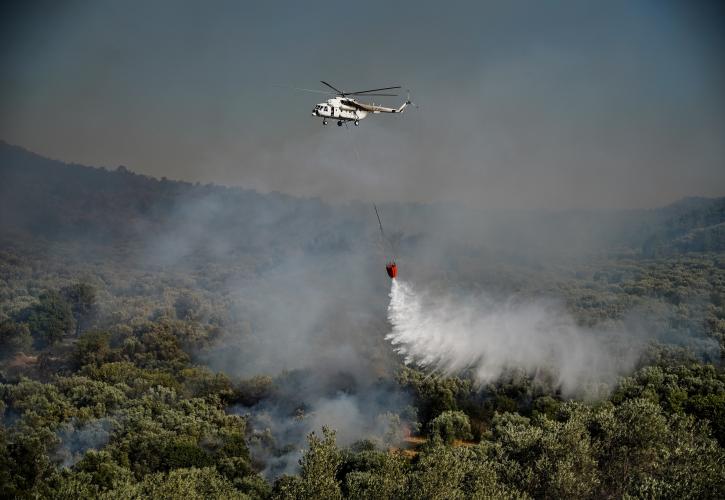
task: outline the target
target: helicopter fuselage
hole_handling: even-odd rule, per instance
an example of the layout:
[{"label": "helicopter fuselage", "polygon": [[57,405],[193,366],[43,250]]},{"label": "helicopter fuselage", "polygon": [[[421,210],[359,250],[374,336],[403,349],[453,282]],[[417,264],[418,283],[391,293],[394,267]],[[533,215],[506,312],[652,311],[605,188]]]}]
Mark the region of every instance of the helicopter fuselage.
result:
[{"label": "helicopter fuselage", "polygon": [[[327,118],[336,119],[338,126],[342,126],[344,122],[353,121],[355,125],[359,125],[359,120],[363,119],[370,114],[389,113],[402,113],[405,108],[412,103],[409,97],[406,100],[399,108],[393,108],[359,101],[349,95],[341,94],[322,103],[317,104],[312,111],[313,116],[321,117],[323,125],[327,125]],[[374,94],[377,95],[390,95],[388,94]],[[365,94],[365,96],[371,96],[372,94]]]},{"label": "helicopter fuselage", "polygon": [[[349,121],[353,121],[355,125],[359,125],[359,121],[371,113],[375,114],[382,113],[402,113],[406,106],[411,105],[409,93],[405,102],[399,108],[393,108],[357,101],[356,97],[368,98],[375,96],[394,96],[398,94],[382,93],[377,92],[400,89],[400,86],[395,86],[352,92],[343,91],[324,81],[320,82],[336,93],[335,97],[316,105],[311,112],[313,116],[322,117],[322,125],[327,125],[327,118],[336,119],[338,127]],[[298,89],[303,91],[319,92],[311,89]]]},{"label": "helicopter fuselage", "polygon": [[312,111],[312,115],[324,118],[328,118],[335,119],[339,121],[352,121],[357,122],[367,116],[368,112],[342,102],[343,100],[339,98],[328,99],[326,102],[317,104]]}]

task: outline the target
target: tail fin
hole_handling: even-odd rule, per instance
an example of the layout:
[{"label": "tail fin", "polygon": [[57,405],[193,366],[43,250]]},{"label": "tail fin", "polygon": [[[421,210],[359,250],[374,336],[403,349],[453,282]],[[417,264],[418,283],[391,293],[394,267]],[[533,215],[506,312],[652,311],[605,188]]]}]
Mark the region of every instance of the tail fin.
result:
[{"label": "tail fin", "polygon": [[398,108],[396,112],[398,113],[402,113],[405,108],[409,105],[414,105],[417,109],[417,105],[416,105],[411,101],[410,96],[410,92],[408,89],[407,94],[406,101]]}]

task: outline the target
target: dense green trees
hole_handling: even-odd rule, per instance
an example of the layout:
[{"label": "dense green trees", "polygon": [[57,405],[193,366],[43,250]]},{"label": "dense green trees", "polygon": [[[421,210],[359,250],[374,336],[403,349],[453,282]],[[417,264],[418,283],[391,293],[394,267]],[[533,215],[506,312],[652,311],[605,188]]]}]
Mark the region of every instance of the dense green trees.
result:
[{"label": "dense green trees", "polygon": [[[193,354],[214,341],[217,326],[203,318],[223,316],[181,293],[124,321],[124,312],[99,309],[98,296],[71,286],[39,291],[37,300],[21,305],[0,323],[0,335],[6,355],[0,394],[3,422],[0,435],[0,495],[5,497],[102,498],[196,495],[212,498],[612,498],[624,497],[715,498],[725,494],[725,457],[722,445],[725,426],[725,374],[720,366],[700,361],[683,349],[657,347],[648,352],[638,370],[621,380],[602,398],[588,403],[564,401],[543,372],[535,379],[515,371],[494,385],[477,386],[467,377],[441,377],[402,367],[394,383],[412,398],[419,422],[403,422],[394,414],[389,437],[339,448],[332,429],[311,435],[297,474],[266,481],[258,472],[264,463],[252,461],[248,447],[250,424],[231,409],[238,404],[252,406],[270,399],[289,397],[276,386],[281,380],[263,375],[239,381],[195,363]],[[714,298],[704,311],[710,319],[697,327],[716,340],[724,306],[717,299],[725,281],[689,265],[662,269],[617,271],[621,285],[640,297],[653,296],[677,307],[666,328],[694,328],[689,316],[695,307],[682,308],[683,297]],[[611,300],[585,299],[575,285],[570,290],[573,308],[582,307],[581,317],[616,312]],[[40,360],[67,356],[70,361],[54,372],[44,372]],[[404,429],[420,432],[417,441],[404,441]],[[73,334],[76,323],[88,319],[78,338]],[[85,296],[91,311],[77,304]],[[686,283],[674,294],[671,283]],[[30,356],[14,358],[20,350]]]},{"label": "dense green trees", "polygon": [[[264,498],[314,499],[501,498],[725,498],[725,440],[725,256],[721,253],[680,253],[683,249],[716,250],[722,247],[722,203],[704,200],[663,214],[638,215],[664,223],[664,230],[621,237],[623,247],[583,260],[541,262],[528,253],[501,259],[489,248],[452,248],[439,278],[497,293],[546,294],[560,299],[579,324],[626,330],[633,319],[648,323],[652,340],[677,347],[653,347],[630,374],[574,403],[560,393],[557,378],[543,368],[534,377],[513,367],[497,382],[480,387],[469,373],[446,377],[403,366],[384,341],[384,294],[363,295],[382,319],[372,325],[362,318],[359,337],[369,341],[354,357],[375,359],[365,376],[385,387],[376,397],[397,396],[395,412],[379,414],[381,434],[348,446],[339,446],[333,428],[311,434],[304,451],[283,444],[270,447],[272,459],[299,451],[302,459],[279,478],[262,475],[270,457],[253,454],[255,440],[275,441],[274,431],[240,415],[274,402],[294,425],[316,416],[304,389],[307,382],[322,386],[314,398],[355,394],[347,373],[325,373],[324,385],[303,370],[285,372],[283,365],[243,380],[210,367],[243,368],[254,361],[245,348],[259,342],[254,305],[267,306],[255,286],[264,284],[264,270],[285,261],[285,255],[334,253],[335,248],[351,248],[346,239],[299,231],[300,213],[323,213],[321,227],[329,233],[331,211],[317,203],[271,198],[259,201],[254,193],[224,192],[212,222],[216,230],[235,233],[216,248],[213,239],[202,237],[188,248],[164,247],[172,256],[138,247],[139,238],[199,222],[177,207],[202,200],[215,189],[144,178],[128,172],[79,172],[93,178],[94,188],[64,181],[51,166],[43,172],[80,190],[69,202],[41,195],[22,205],[32,225],[53,243],[28,237],[21,220],[18,234],[0,236],[0,498]],[[97,186],[112,209],[83,219],[84,189],[94,193]],[[278,214],[289,234],[278,234],[278,226],[252,217],[261,211]],[[252,291],[239,304],[233,290],[241,281]],[[365,235],[364,224],[357,222],[348,231]],[[347,321],[320,329],[351,328]],[[48,211],[66,211],[49,223]],[[236,349],[229,357],[223,352],[233,341]]]},{"label": "dense green trees", "polygon": [[4,357],[13,355],[19,352],[29,353],[32,345],[32,338],[28,325],[24,323],[17,323],[9,319],[0,320],[0,357]]},{"label": "dense green trees", "polygon": [[378,449],[373,445],[361,443],[344,451],[342,462],[338,474],[344,496],[352,499],[379,498],[400,499],[405,498],[407,478],[408,462],[402,453]]},{"label": "dense green trees", "polygon": [[76,327],[75,332],[76,336],[80,335],[85,329],[89,321],[91,321],[95,313],[96,295],[95,287],[87,283],[75,283],[61,289],[61,294],[70,305],[75,322]]},{"label": "dense green trees", "polygon": [[725,394],[725,373],[714,366],[690,361],[679,364],[662,364],[644,367],[632,376],[623,378],[611,397],[612,401],[617,402],[632,398],[642,398],[658,405],[671,416],[692,415],[708,423],[712,430],[714,437],[723,445],[725,438],[725,406],[722,401]]},{"label": "dense green trees", "polygon": [[16,311],[13,318],[0,319],[0,354],[5,356],[21,352],[29,353],[32,342],[38,349],[58,343],[73,332],[78,335],[89,325],[95,315],[95,289],[90,285],[83,283],[76,283],[57,290],[47,290],[40,294],[36,303]]},{"label": "dense green trees", "polygon": [[[95,316],[93,295],[87,287],[74,285],[59,292],[42,292],[38,301],[2,323],[3,340],[14,350],[31,331],[39,338],[49,342],[35,342],[41,358],[65,356],[73,361],[57,373],[43,373],[39,362],[26,361],[27,367],[15,368],[44,380],[21,378],[0,383],[0,407],[4,415],[0,447],[0,461],[3,465],[1,490],[3,497],[45,497],[68,498],[88,497],[133,498],[185,494],[213,498],[268,497],[270,486],[253,471],[246,443],[246,423],[243,417],[227,413],[223,401],[232,398],[234,390],[228,377],[191,364],[189,352],[183,349],[202,338],[193,324],[178,323],[171,319],[136,321],[132,327],[113,326],[107,330],[89,330],[76,339],[72,334],[74,321],[81,322]],[[52,350],[62,338],[68,344],[63,351]]]},{"label": "dense green trees", "polygon": [[429,425],[430,426],[429,435],[432,439],[442,440],[445,444],[452,444],[455,439],[464,440],[471,439],[472,437],[469,419],[467,415],[460,411],[444,411],[431,421]]},{"label": "dense green trees", "polygon": [[554,420],[544,416],[531,420],[511,413],[496,415],[490,436],[479,444],[453,447],[434,440],[410,463],[399,455],[371,450],[339,451],[327,430],[324,439],[311,435],[309,450],[302,459],[301,477],[282,477],[274,487],[275,498],[340,498],[341,493],[350,498],[616,498],[628,497],[683,498],[718,498],[725,490],[725,453],[709,435],[707,428],[697,424],[691,417],[668,418],[660,407],[645,399],[630,399],[617,406],[609,403],[594,407],[578,403],[564,404]]},{"label": "dense green trees", "polygon": [[73,318],[71,306],[58,291],[48,291],[40,295],[38,303],[20,313],[20,319],[26,323],[37,344],[42,346],[55,344],[72,331],[73,323]]},{"label": "dense green trees", "polygon": [[[390,450],[365,441],[344,449],[337,445],[333,429],[311,435],[297,475],[282,476],[271,483],[260,476],[248,450],[249,426],[245,419],[229,411],[234,404],[252,405],[281,396],[274,378],[263,376],[237,381],[192,362],[194,349],[213,339],[213,331],[189,314],[181,321],[177,314],[135,319],[130,325],[109,324],[108,316],[94,315],[93,323],[106,328],[89,329],[74,339],[72,326],[79,320],[65,293],[40,292],[38,301],[0,323],[2,338],[9,352],[34,349],[29,343],[32,330],[36,339],[49,339],[48,332],[59,331],[55,344],[36,342],[35,349],[42,356],[52,356],[59,339],[70,338],[70,363],[62,373],[40,373],[30,360],[25,371],[34,378],[6,379],[0,388],[4,418],[0,436],[0,495],[5,497],[102,498],[143,498],[151,496],[199,495],[211,498],[604,498],[633,497],[678,498],[716,498],[725,494],[725,457],[722,446],[725,402],[725,375],[721,367],[698,361],[685,350],[657,348],[650,351],[637,371],[621,379],[605,399],[588,403],[564,401],[541,373],[536,381],[516,371],[496,384],[478,387],[468,378],[432,376],[409,367],[399,370],[397,386],[412,397],[419,419],[422,444],[405,445],[399,417],[396,432],[382,440]],[[712,314],[720,316],[722,305],[711,304]],[[416,430],[415,422],[405,424]]]},{"label": "dense green trees", "polygon": [[[9,464],[6,490],[16,492],[41,492],[50,487],[60,471],[55,467],[57,459],[71,465],[100,491],[110,491],[132,480],[156,473],[213,468],[222,480],[218,485],[244,489],[247,485],[260,489],[244,479],[253,475],[245,440],[245,422],[243,418],[225,413],[216,395],[207,395],[207,399],[181,397],[173,389],[160,386],[150,388],[139,398],[135,389],[123,383],[109,383],[81,376],[58,377],[53,384],[44,384],[25,379],[15,384],[0,385],[0,395],[7,406],[6,411],[19,415],[19,419],[4,435],[2,458]],[[89,428],[96,429],[96,435],[88,436]],[[60,480],[66,489],[70,483],[66,479]],[[85,439],[74,439],[82,432]],[[171,477],[188,479],[184,474]]]}]

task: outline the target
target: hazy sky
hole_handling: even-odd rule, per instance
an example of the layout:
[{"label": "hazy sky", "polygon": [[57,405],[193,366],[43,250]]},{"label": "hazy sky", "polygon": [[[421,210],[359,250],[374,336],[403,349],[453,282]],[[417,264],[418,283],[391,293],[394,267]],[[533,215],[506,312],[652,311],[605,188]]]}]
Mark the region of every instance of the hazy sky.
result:
[{"label": "hazy sky", "polygon": [[[361,199],[413,201],[456,200],[486,208],[651,207],[688,195],[725,196],[725,17],[718,3],[659,1],[344,2],[153,1],[5,2],[0,13],[0,139],[64,161],[111,167],[123,164],[138,172],[185,180],[222,183],[336,200]],[[320,87],[321,78],[350,90],[399,84],[409,88],[420,107],[401,116],[377,115],[362,121],[359,128],[324,127],[309,112],[322,97],[276,86]],[[402,98],[387,98],[386,104],[399,104]]]}]

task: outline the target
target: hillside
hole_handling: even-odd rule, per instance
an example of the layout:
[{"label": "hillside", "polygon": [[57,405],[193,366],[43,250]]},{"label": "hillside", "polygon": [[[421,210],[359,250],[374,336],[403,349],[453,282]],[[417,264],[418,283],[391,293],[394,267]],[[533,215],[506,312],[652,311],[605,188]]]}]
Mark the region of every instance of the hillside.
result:
[{"label": "hillside", "polygon": [[[46,159],[18,147],[0,143],[0,229],[3,234],[15,232],[56,241],[81,241],[85,244],[141,246],[160,234],[192,240],[189,252],[211,252],[224,248],[223,252],[268,253],[297,251],[331,253],[376,246],[375,221],[367,204],[330,205],[318,200],[296,198],[275,193],[261,194],[253,191],[214,185],[202,185],[138,175],[122,166],[112,171]],[[723,250],[722,224],[725,220],[725,199],[691,198],[655,210],[534,212],[484,212],[453,205],[388,204],[380,207],[386,223],[406,252],[412,254],[425,253],[421,246],[445,246],[445,253],[464,254],[474,252],[525,257],[590,254],[621,251],[634,256]]]},{"label": "hillside", "polygon": [[[464,350],[467,363],[431,366],[405,362],[390,343],[393,289],[383,267],[392,250],[381,243],[373,210],[364,202],[342,205],[233,188],[154,179],[120,167],[112,171],[50,160],[2,143],[0,159],[0,498],[157,498],[179,497],[286,499],[349,498],[608,498],[654,496],[678,498],[722,498],[725,430],[725,257],[721,245],[724,199],[687,199],[661,209],[625,211],[483,212],[452,204],[387,204],[379,206],[401,267],[399,282],[421,294],[420,310],[442,312],[426,346],[440,353],[456,352],[455,334],[471,339],[481,355]],[[537,319],[519,340],[506,331],[532,312]],[[497,319],[492,337],[474,320],[480,313]]]}]

